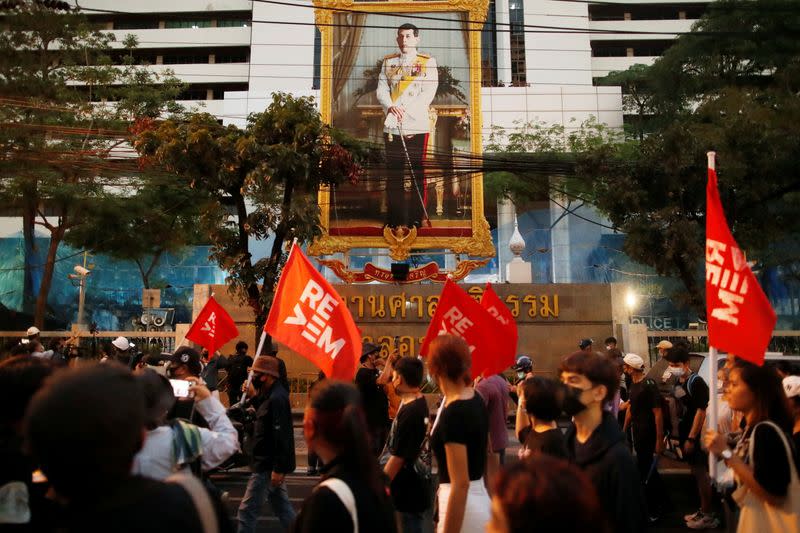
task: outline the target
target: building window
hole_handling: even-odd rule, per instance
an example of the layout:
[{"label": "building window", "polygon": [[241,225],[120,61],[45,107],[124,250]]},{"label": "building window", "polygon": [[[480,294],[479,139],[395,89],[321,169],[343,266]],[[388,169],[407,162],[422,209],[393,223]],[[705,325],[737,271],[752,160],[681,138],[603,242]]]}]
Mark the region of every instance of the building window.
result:
[{"label": "building window", "polygon": [[251,21],[247,19],[234,19],[224,20],[217,20],[217,27],[248,27]]},{"label": "building window", "polygon": [[527,86],[526,73],[525,40],[524,25],[524,5],[523,0],[509,0],[510,40],[510,45],[512,86]]},{"label": "building window", "polygon": [[591,41],[592,57],[632,57],[628,52],[631,49],[633,57],[653,57],[662,55],[674,42],[674,40],[621,40],[619,41]]},{"label": "building window", "polygon": [[496,16],[496,9],[494,0],[490,1],[486,20],[481,33],[481,63],[482,85],[490,87],[497,86],[497,39]]},{"label": "building window", "polygon": [[159,29],[159,20],[117,20],[113,22],[113,29],[118,30],[152,29]]},{"label": "building window", "polygon": [[245,51],[240,52],[236,52],[220,50],[215,55],[215,63],[247,63],[249,60],[248,55]]},{"label": "building window", "polygon": [[169,29],[186,28],[206,28],[211,27],[211,20],[166,20],[165,23],[165,28]]},{"label": "building window", "polygon": [[172,64],[205,64],[209,63],[209,54],[192,53],[189,51],[184,52],[168,54],[163,55],[163,64],[167,65]]},{"label": "building window", "polygon": [[707,3],[685,4],[621,4],[617,5],[611,4],[589,5],[589,20],[594,21],[652,20],[659,20],[700,19],[707,7]]},{"label": "building window", "polygon": [[312,90],[320,90],[321,64],[321,33],[318,28],[314,27],[314,32],[313,71]]}]

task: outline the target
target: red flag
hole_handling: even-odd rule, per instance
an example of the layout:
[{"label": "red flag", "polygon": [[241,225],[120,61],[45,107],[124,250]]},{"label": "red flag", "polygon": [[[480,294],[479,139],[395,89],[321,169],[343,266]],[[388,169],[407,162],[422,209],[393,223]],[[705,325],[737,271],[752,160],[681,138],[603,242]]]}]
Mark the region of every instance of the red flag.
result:
[{"label": "red flag", "polygon": [[759,365],[763,364],[766,350],[776,323],[776,315],[763,291],[748,265],[744,255],[738,247],[727,224],[719,195],[716,172],[709,167],[707,189],[706,243],[706,298],[709,344]]},{"label": "red flag", "polygon": [[518,339],[517,324],[510,310],[493,290],[491,284],[487,282],[480,304],[500,325],[500,335],[495,337],[497,344],[497,352],[491,368],[486,372],[490,375],[503,372],[515,363]]},{"label": "red flag", "polygon": [[490,371],[494,366],[492,362],[497,352],[492,333],[493,329],[497,327],[495,319],[490,315],[470,296],[455,284],[452,280],[448,279],[445,283],[433,318],[430,324],[420,350],[420,355],[427,356],[429,343],[436,337],[443,334],[450,334],[462,337],[469,345],[472,358],[471,375],[475,378]]},{"label": "red flag", "polygon": [[345,303],[328,282],[316,269],[295,243],[281,275],[264,330],[277,340],[312,362],[329,377],[344,380],[353,380],[361,353],[361,338],[354,321]]},{"label": "red flag", "polygon": [[209,357],[213,357],[214,353],[226,343],[240,334],[232,318],[218,302],[211,296],[186,334],[186,338],[208,349]]}]

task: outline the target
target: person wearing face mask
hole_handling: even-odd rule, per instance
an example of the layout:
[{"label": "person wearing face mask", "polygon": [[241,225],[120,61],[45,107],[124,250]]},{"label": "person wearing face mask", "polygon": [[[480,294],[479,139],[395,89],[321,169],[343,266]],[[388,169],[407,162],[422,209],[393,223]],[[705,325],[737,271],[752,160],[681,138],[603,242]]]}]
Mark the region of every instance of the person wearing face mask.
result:
[{"label": "person wearing face mask", "polygon": [[401,400],[400,406],[391,428],[383,456],[389,455],[383,469],[390,482],[391,497],[399,516],[400,532],[405,533],[421,533],[423,529],[423,514],[430,505],[427,482],[415,466],[428,428],[429,414],[427,403],[420,390],[423,376],[423,365],[421,360],[413,357],[401,357],[394,367],[393,385]]},{"label": "person wearing face mask", "polygon": [[295,512],[289,500],[285,479],[286,474],[293,472],[296,468],[293,424],[289,394],[281,382],[278,359],[267,355],[256,358],[253,365],[253,378],[250,389],[246,392],[256,409],[254,429],[251,445],[251,475],[248,481],[246,491],[238,509],[237,519],[239,533],[250,533],[256,530],[257,521],[265,496],[284,530],[288,529],[295,517]]},{"label": "person wearing face mask", "polygon": [[565,436],[567,451],[571,460],[589,476],[614,532],[628,533],[641,531],[645,526],[644,505],[638,472],[630,452],[625,444],[625,438],[612,414],[603,410],[603,404],[613,397],[619,385],[619,376],[613,363],[604,357],[580,351],[563,358],[560,368],[560,378],[566,389],[562,407],[567,415],[573,417],[573,422]]},{"label": "person wearing face mask", "polygon": [[709,387],[702,377],[692,372],[689,365],[690,355],[685,347],[675,346],[664,356],[668,363],[668,370],[677,381],[673,393],[680,405],[682,414],[678,424],[678,438],[684,459],[689,465],[696,482],[700,498],[700,510],[684,517],[688,527],[692,529],[712,529],[719,526],[719,521],[714,514],[712,488],[707,468],[708,462],[707,456],[700,447],[699,442],[705,421],[709,398]]},{"label": "person wearing face mask", "polygon": [[[196,379],[202,383],[200,376],[203,369],[199,352],[189,347],[185,346],[179,348],[172,354],[167,356],[166,374],[169,379],[184,380]],[[199,427],[208,428],[209,424],[196,408],[194,395],[178,398],[166,418],[170,419],[183,419]]]},{"label": "person wearing face mask", "polygon": [[383,386],[390,381],[392,374],[391,360],[398,354],[393,354],[381,372],[378,368],[381,346],[371,343],[364,343],[362,347],[362,354],[360,358],[361,367],[357,371],[355,378],[355,384],[362,396],[368,424],[372,446],[376,457],[378,456],[386,439],[389,423],[389,407],[388,398]]},{"label": "person wearing face mask", "polygon": [[520,391],[525,380],[533,376],[533,361],[529,356],[523,355],[518,355],[515,365],[511,368],[516,372],[516,380],[514,384],[509,386],[509,395],[515,404],[519,405],[520,399]]}]

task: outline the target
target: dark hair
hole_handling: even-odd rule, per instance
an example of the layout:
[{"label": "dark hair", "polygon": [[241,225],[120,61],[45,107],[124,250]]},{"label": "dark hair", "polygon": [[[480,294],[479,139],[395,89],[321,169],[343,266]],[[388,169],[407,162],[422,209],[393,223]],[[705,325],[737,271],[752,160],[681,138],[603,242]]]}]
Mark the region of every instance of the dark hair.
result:
[{"label": "dark hair", "polygon": [[249,347],[247,343],[243,341],[239,341],[235,346],[235,349],[237,352],[241,350],[242,349],[247,350]]},{"label": "dark hair", "polygon": [[361,396],[357,388],[352,384],[336,380],[327,379],[318,383],[312,391],[309,406],[315,411],[312,415],[315,427],[319,437],[339,452],[338,458],[349,473],[360,479],[378,495],[385,494],[379,470],[370,446],[368,429]]},{"label": "dark hair", "polygon": [[460,337],[449,335],[439,335],[430,343],[428,351],[428,366],[430,374],[437,377],[445,377],[454,382],[466,379],[468,376],[471,364],[471,355],[467,343]]},{"label": "dark hair", "polygon": [[403,379],[408,386],[414,388],[421,387],[424,371],[422,361],[414,357],[401,357],[394,366],[394,371],[403,378]]},{"label": "dark hair", "polygon": [[552,421],[559,417],[562,410],[561,386],[557,381],[539,376],[535,376],[525,380],[523,384],[523,389],[526,411],[531,415],[541,420],[548,421]]},{"label": "dark hair", "polygon": [[406,30],[413,30],[414,36],[417,37],[419,36],[419,29],[414,25],[410,23],[404,23],[397,28],[398,35],[401,31]]},{"label": "dark hair", "polygon": [[501,470],[495,478],[493,495],[499,501],[506,519],[509,533],[528,533],[535,523],[535,530],[548,533],[579,531],[596,531],[604,533],[609,531],[607,522],[597,496],[596,491],[587,475],[580,469],[564,460],[545,455],[541,455],[514,464]]},{"label": "dark hair", "polygon": [[664,355],[664,359],[671,363],[688,363],[690,360],[690,354],[687,347],[680,345],[676,345],[668,349],[666,354]]},{"label": "dark hair", "polygon": [[[197,350],[187,346],[184,346],[176,349],[172,356],[173,361],[178,365],[186,365],[189,372],[195,376],[199,376],[202,371],[202,366],[200,361],[201,357]],[[178,358],[187,353],[189,357],[186,363],[181,362]]]},{"label": "dark hair", "polygon": [[596,354],[592,354],[581,351],[577,351],[565,357],[562,361],[560,368],[560,372],[570,372],[584,376],[591,381],[593,385],[604,385],[607,390],[605,402],[613,398],[619,386],[620,381],[618,369],[615,364],[605,357]]},{"label": "dark hair", "polygon": [[140,386],[130,371],[118,365],[110,364],[99,364],[92,366],[61,371],[34,396],[27,412],[25,432],[26,446],[58,493],[68,499],[86,499],[99,497],[98,492],[122,482],[129,476],[133,457],[141,447],[145,416],[144,400]]},{"label": "dark hair", "polygon": [[796,375],[800,374],[800,368],[791,361],[784,360],[780,360],[774,363],[775,369],[787,375]]},{"label": "dark hair", "polygon": [[611,336],[611,337],[606,338],[604,344],[611,344],[609,343],[617,344],[618,341],[617,340],[615,337]]},{"label": "dark hair", "polygon": [[141,385],[145,403],[145,426],[149,429],[153,429],[164,424],[168,412],[173,406],[176,400],[172,387],[168,379],[151,369],[144,369],[136,375],[137,380]]},{"label": "dark hair", "polygon": [[54,370],[53,365],[46,360],[28,355],[17,355],[0,362],[0,406],[0,426],[8,427],[22,420],[29,403],[34,394],[40,389],[46,379]]},{"label": "dark hair", "polygon": [[751,422],[756,423],[767,420],[772,421],[791,435],[794,422],[793,415],[780,378],[775,369],[767,365],[759,366],[740,359],[730,371],[739,371],[739,378],[745,383],[752,393],[756,401],[755,412]]}]

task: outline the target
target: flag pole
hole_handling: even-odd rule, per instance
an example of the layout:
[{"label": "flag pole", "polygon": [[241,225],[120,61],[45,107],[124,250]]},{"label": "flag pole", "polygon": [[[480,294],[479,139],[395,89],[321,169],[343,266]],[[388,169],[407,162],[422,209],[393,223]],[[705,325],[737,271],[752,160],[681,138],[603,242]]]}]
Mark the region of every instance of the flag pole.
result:
[{"label": "flag pole", "polygon": [[[707,427],[715,431],[718,429],[718,392],[717,381],[718,351],[716,347],[711,346],[709,341],[709,374],[708,378],[709,394],[709,407],[707,413]],[[709,476],[713,485],[716,481],[717,467],[717,458],[715,454],[709,452]],[[716,169],[715,159],[716,153],[712,151],[707,152],[708,165],[708,169],[712,170]]]}]

